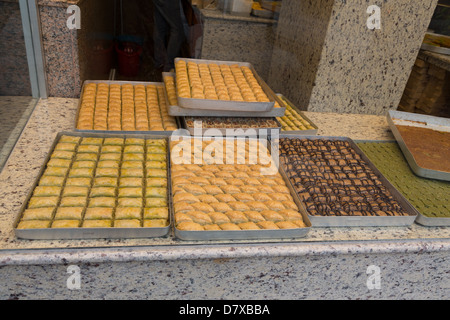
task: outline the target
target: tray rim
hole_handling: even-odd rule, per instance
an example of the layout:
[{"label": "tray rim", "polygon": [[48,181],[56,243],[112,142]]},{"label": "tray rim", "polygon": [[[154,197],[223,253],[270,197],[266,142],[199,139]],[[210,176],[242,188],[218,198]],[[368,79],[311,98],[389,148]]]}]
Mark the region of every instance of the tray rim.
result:
[{"label": "tray rim", "polygon": [[[145,131],[141,131],[135,130],[131,131],[117,130],[105,130],[83,129],[78,129],[77,127],[83,94],[85,89],[85,85],[91,83],[97,83],[95,84],[105,83],[109,85],[114,84],[121,84],[144,85],[155,85],[164,88],[164,93],[166,96],[166,91],[165,86],[163,82],[155,82],[133,81],[127,81],[105,80],[85,80],[82,87],[80,96],[78,100],[74,126],[73,132],[90,133],[115,134],[150,134],[165,135],[169,136],[175,131],[153,131],[149,130]],[[179,118],[174,116],[177,124],[178,128],[180,128]],[[168,100],[166,98],[167,108],[169,110]]]},{"label": "tray rim", "polygon": [[[200,241],[219,240],[261,240],[298,238],[306,236],[312,228],[312,223],[305,211],[305,209],[299,200],[295,192],[287,181],[288,178],[283,170],[278,165],[278,172],[281,174],[286,185],[289,189],[295,203],[297,204],[299,213],[301,214],[306,226],[292,229],[273,229],[245,230],[212,230],[190,231],[179,230],[176,226],[174,215],[172,218],[174,234],[179,240],[196,240]],[[261,139],[241,137],[237,136],[238,137],[224,137],[224,139],[243,140],[253,140],[260,141]],[[267,147],[270,151],[271,149],[270,139],[263,139],[267,143]],[[183,136],[189,139],[195,139],[195,136]],[[174,209],[171,214],[175,214]]]},{"label": "tray rim", "polygon": [[[14,220],[13,229],[16,237],[21,239],[38,240],[58,240],[93,239],[144,238],[149,238],[162,237],[168,235],[170,231],[172,222],[171,219],[171,212],[173,209],[171,195],[171,187],[168,182],[167,190],[169,214],[169,224],[165,227],[158,227],[152,228],[148,227],[132,228],[117,228],[113,227],[107,228],[54,228],[17,229],[17,227],[30,199],[44,172],[47,164],[55,147],[62,135],[85,137],[96,137],[101,138],[116,137],[127,138],[125,137],[138,138],[141,136],[124,134],[123,133],[109,134],[62,131],[57,133],[47,155],[44,160],[40,168],[39,172],[32,185]],[[168,147],[167,154],[167,179],[170,180],[170,151]],[[152,134],[146,134],[145,137],[154,137],[154,139],[163,139],[168,140],[167,136],[156,135]],[[122,234],[125,232],[136,232],[137,235],[127,237]]]},{"label": "tray rim", "polygon": [[[426,216],[423,214],[417,209],[418,215],[415,221],[415,222],[420,224],[424,226],[430,226],[434,227],[441,226],[450,226],[450,217],[430,217]],[[365,143],[363,142],[370,143],[394,143],[398,144],[396,140],[355,140],[355,143]],[[405,162],[407,163],[406,159]]]},{"label": "tray rim", "polygon": [[[418,215],[418,211],[390,182],[376,167],[365,154],[356,144],[351,138],[339,136],[323,136],[313,135],[309,136],[305,135],[285,135],[281,132],[279,139],[287,138],[288,139],[309,139],[320,140],[318,139],[333,140],[348,141],[350,144],[368,165],[371,170],[375,173],[380,180],[387,188],[394,198],[408,214],[408,216],[330,216],[315,216],[311,215],[307,212],[309,218],[314,227],[398,227],[406,227],[412,225],[415,221]],[[288,182],[292,184],[291,178]],[[280,166],[282,166],[281,161],[280,162]]]},{"label": "tray rim", "polygon": [[440,180],[450,181],[450,172],[439,171],[426,168],[420,167],[415,159],[413,154],[405,142],[396,125],[394,121],[396,118],[396,116],[401,117],[407,117],[407,119],[398,119],[401,120],[409,120],[408,117],[412,117],[417,119],[411,119],[412,121],[419,120],[427,122],[427,120],[437,120],[443,118],[427,115],[422,115],[408,112],[393,110],[389,110],[386,116],[387,121],[389,126],[405,157],[413,172],[417,175],[426,178],[430,178]]},{"label": "tray rim", "polygon": [[[178,95],[178,91],[176,91],[179,105],[184,108],[211,110],[227,110],[231,105],[233,109],[228,109],[228,111],[238,111],[243,109],[252,107],[257,110],[245,110],[252,112],[266,112],[271,111],[274,107],[275,101],[281,105],[272,89],[267,84],[259,75],[252,64],[248,62],[219,60],[202,59],[184,58],[178,57],[174,59],[175,64],[179,61],[202,63],[210,63],[231,65],[236,64],[240,66],[244,66],[249,67],[252,71],[259,84],[269,98],[270,102],[248,102],[230,101],[189,98],[183,98]],[[216,108],[204,107],[202,109],[202,104],[209,105],[219,104]]]}]

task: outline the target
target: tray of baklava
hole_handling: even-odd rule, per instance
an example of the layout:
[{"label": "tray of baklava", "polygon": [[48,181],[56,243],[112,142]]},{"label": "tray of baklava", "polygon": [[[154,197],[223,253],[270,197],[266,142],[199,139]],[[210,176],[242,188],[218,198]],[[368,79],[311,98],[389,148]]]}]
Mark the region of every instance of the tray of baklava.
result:
[{"label": "tray of baklava", "polygon": [[150,133],[162,135],[168,135],[179,128],[179,123],[177,118],[168,114],[168,108],[165,91],[164,83],[160,82],[109,81],[98,81],[88,80],[83,83],[75,122],[75,130],[79,132],[116,133],[136,133],[141,134]]},{"label": "tray of baklava", "polygon": [[[166,90],[165,91],[168,103],[168,111],[169,115],[182,117],[183,116],[204,116],[227,117],[279,117],[284,115],[286,108],[277,101],[274,102],[274,107],[268,111],[261,111],[257,112],[253,111],[248,111],[248,109],[240,109],[234,108],[232,110],[217,108],[212,109],[196,108],[189,108],[181,107],[177,95],[176,73],[164,72],[162,74]],[[216,103],[214,100],[212,103]]]},{"label": "tray of baklava", "polygon": [[278,168],[277,159],[272,157],[266,140],[239,137],[215,139],[203,139],[199,137],[186,136],[182,139],[170,141],[171,157],[171,177],[173,208],[174,233],[177,238],[184,240],[280,239],[304,237],[310,231],[311,223],[293,191],[286,182],[286,178]]},{"label": "tray of baklava", "polygon": [[244,111],[251,112],[267,112],[273,110],[276,101],[281,105],[278,98],[270,88],[259,76],[252,65],[246,62],[226,61],[180,58],[175,58],[175,72],[176,90],[179,106],[184,108],[210,110]]},{"label": "tray of baklava", "polygon": [[358,146],[370,159],[374,164],[385,176],[408,200],[417,210],[419,214],[415,220],[415,222],[425,226],[450,226],[450,211],[448,198],[450,194],[450,181],[446,181],[421,177],[416,175],[410,168],[409,165],[396,141],[356,141]]},{"label": "tray of baklava", "polygon": [[412,170],[416,175],[427,178],[450,181],[450,119],[442,117],[392,110],[387,113],[387,121],[391,130],[399,145]]},{"label": "tray of baklava", "polygon": [[180,117],[180,124],[189,131],[190,135],[219,136],[247,136],[255,138],[259,136],[267,136],[280,133],[281,125],[279,121],[275,118],[245,117],[197,117],[190,116],[186,117]]},{"label": "tray of baklava", "polygon": [[278,144],[280,165],[286,173],[292,186],[306,209],[307,214],[313,225],[318,227],[387,226],[408,226],[414,223],[418,213],[408,200],[390,183],[369,159],[350,138],[343,137],[305,136],[301,135],[297,136],[281,134],[279,140],[270,142]]},{"label": "tray of baklava", "polygon": [[14,229],[17,237],[28,239],[72,239],[161,237],[168,234],[171,222],[170,178],[168,140],[167,136],[150,135],[104,134],[59,132],[56,137],[43,166],[15,221]]},{"label": "tray of baklava", "polygon": [[299,134],[306,135],[315,135],[318,131],[318,127],[302,112],[287,98],[281,94],[277,94],[280,99],[284,104],[286,108],[285,114],[282,116],[277,118],[281,125],[281,130],[284,134],[288,134],[299,135]]}]

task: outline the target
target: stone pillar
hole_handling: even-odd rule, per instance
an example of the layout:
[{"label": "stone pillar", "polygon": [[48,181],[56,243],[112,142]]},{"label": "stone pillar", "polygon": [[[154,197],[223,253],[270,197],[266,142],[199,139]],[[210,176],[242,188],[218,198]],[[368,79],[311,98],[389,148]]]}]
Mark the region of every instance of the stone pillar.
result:
[{"label": "stone pillar", "polygon": [[[310,111],[373,114],[383,114],[390,109],[396,109],[398,105],[421,45],[423,38],[437,4],[437,0],[415,1],[411,0],[284,0],[282,7],[274,45],[268,84],[276,91],[284,94],[301,109]],[[368,22],[376,13],[367,9],[373,5],[378,6],[380,15],[380,28],[375,28]]]}]

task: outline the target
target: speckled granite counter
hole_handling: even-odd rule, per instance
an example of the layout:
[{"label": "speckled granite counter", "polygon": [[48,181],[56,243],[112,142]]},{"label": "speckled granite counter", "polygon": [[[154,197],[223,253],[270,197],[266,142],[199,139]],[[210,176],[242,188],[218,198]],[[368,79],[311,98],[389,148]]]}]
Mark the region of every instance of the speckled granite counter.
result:
[{"label": "speckled granite counter", "polygon": [[[7,299],[63,298],[86,299],[128,299],[132,298],[171,299],[282,299],[341,298],[358,299],[449,298],[450,283],[448,269],[450,242],[450,228],[429,228],[415,224],[409,227],[371,228],[313,228],[305,238],[279,241],[180,241],[171,236],[157,239],[36,241],[15,239],[12,226],[21,204],[27,195],[57,132],[73,129],[77,99],[50,98],[39,102],[0,176],[0,277],[2,281],[0,288],[0,298]],[[320,127],[319,135],[339,135],[357,139],[394,139],[383,117],[370,115],[345,115],[307,112],[307,116]],[[77,265],[81,271],[81,289],[70,290],[66,283],[69,265]],[[367,284],[369,273],[368,265],[380,268],[381,289],[370,289]]]}]

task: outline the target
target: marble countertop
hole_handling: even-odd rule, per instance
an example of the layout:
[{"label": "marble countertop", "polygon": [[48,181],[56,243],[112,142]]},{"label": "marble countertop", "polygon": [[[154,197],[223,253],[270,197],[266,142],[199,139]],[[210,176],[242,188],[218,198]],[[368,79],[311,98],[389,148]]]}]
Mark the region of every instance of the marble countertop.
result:
[{"label": "marble countertop", "polygon": [[[152,259],[167,259],[223,258],[274,255],[293,255],[379,252],[412,251],[416,252],[442,250],[450,250],[450,227],[426,227],[416,224],[406,227],[390,227],[312,228],[304,238],[276,240],[196,241],[179,240],[171,235],[161,238],[129,239],[57,240],[23,240],[15,237],[13,225],[22,204],[29,193],[55,137],[58,132],[73,130],[78,99],[48,98],[39,101],[8,160],[0,176],[0,265],[17,264],[40,264],[88,261],[122,261]],[[357,140],[394,140],[393,136],[389,129],[384,116],[304,112],[319,128],[319,136],[344,136]]]}]

